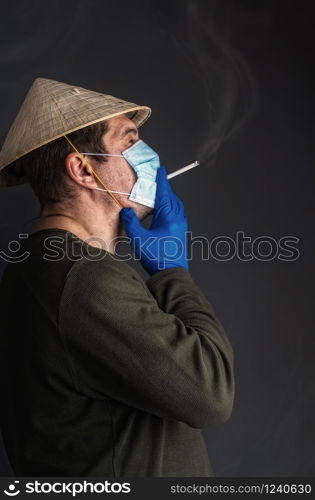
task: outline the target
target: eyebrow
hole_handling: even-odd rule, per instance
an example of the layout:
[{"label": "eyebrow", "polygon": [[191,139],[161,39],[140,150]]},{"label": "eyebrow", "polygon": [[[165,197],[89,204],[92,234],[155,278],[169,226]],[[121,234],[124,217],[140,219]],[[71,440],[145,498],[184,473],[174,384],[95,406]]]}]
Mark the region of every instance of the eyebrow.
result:
[{"label": "eyebrow", "polygon": [[132,133],[137,136],[138,134],[138,129],[137,129],[133,127],[130,127],[126,129],[121,133],[121,138],[125,137],[128,133]]}]

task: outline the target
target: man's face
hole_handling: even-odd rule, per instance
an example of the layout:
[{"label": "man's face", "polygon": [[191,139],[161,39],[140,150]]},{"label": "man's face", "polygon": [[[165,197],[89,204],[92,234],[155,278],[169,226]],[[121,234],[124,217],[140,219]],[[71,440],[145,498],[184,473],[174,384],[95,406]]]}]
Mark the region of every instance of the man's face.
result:
[{"label": "man's face", "polygon": [[[139,135],[138,130],[133,121],[123,115],[108,119],[108,124],[109,128],[103,137],[103,142],[107,152],[111,154],[120,154],[126,149],[139,140]],[[104,157],[105,161],[100,165],[104,165],[98,170],[100,177],[109,189],[130,193],[137,179],[136,173],[126,160],[122,157]],[[153,211],[153,209],[128,199],[128,196],[114,193],[114,195],[124,207],[132,207],[140,220]]]}]

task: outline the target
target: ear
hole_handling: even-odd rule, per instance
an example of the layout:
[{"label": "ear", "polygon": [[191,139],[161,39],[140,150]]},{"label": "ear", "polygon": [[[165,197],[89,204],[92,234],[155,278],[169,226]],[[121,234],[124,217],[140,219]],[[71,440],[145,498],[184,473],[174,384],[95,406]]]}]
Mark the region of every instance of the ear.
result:
[{"label": "ear", "polygon": [[67,155],[64,161],[65,165],[66,171],[69,176],[73,181],[82,186],[88,188],[93,189],[98,186],[96,179],[94,175],[89,167],[86,162],[94,169],[93,162],[94,160],[83,157],[85,161],[83,161],[82,157],[78,153],[74,152]]}]

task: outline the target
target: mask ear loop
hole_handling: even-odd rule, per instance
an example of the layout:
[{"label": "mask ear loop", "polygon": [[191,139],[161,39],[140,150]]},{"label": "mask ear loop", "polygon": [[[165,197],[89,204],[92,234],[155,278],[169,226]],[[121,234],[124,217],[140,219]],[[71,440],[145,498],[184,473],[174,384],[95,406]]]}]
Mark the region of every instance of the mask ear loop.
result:
[{"label": "mask ear loop", "polygon": [[103,186],[108,193],[119,207],[122,208],[124,208],[123,207],[119,201],[117,199],[110,191],[102,180],[101,180],[93,169],[85,159],[82,155],[76,148],[72,143],[68,137],[64,134],[63,136],[64,136],[71,146],[79,155],[82,159],[82,160],[88,167]]}]

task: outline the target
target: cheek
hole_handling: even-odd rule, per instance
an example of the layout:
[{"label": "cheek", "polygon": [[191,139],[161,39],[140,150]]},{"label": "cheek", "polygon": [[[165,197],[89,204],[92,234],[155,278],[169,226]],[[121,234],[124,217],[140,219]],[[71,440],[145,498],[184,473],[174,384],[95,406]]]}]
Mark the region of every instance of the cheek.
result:
[{"label": "cheek", "polygon": [[126,186],[132,187],[136,181],[137,179],[137,174],[129,164],[127,164],[125,169],[124,170],[124,174],[122,177],[122,182],[124,182]]},{"label": "cheek", "polygon": [[110,184],[112,188],[130,192],[137,179],[136,173],[130,165],[124,160],[120,161],[113,165],[110,171]]}]

